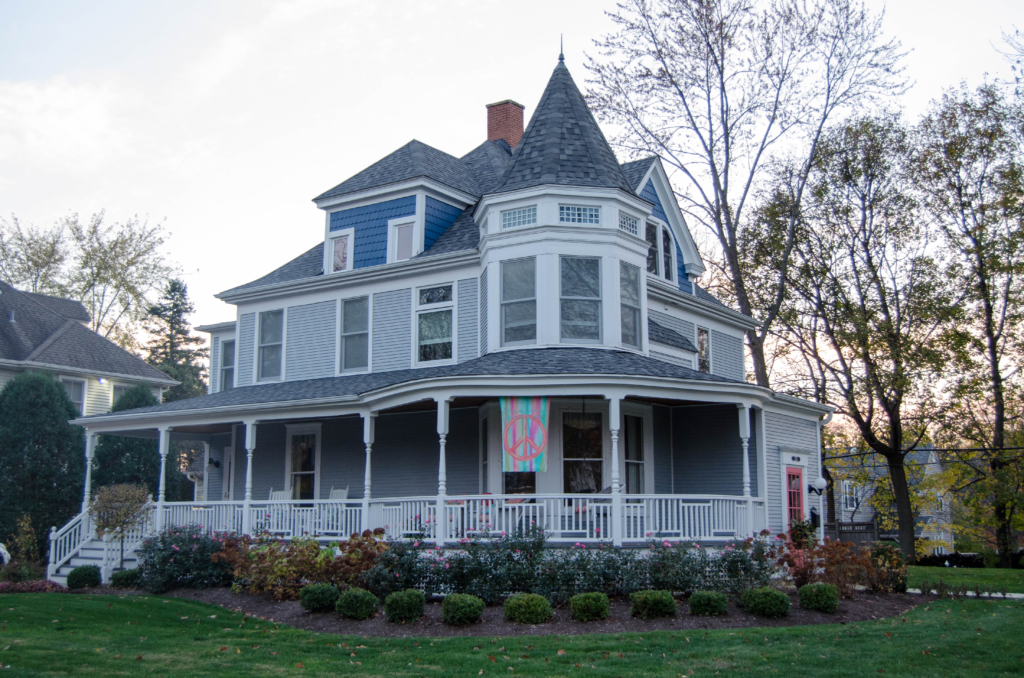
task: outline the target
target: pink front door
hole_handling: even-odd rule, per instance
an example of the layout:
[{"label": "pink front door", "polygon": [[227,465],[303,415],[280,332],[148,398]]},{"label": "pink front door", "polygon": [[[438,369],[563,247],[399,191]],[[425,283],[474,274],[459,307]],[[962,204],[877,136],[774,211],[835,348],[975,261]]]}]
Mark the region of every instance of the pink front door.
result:
[{"label": "pink front door", "polygon": [[803,469],[798,467],[787,467],[786,472],[786,490],[790,524],[796,521],[802,521],[804,517],[803,494]]}]

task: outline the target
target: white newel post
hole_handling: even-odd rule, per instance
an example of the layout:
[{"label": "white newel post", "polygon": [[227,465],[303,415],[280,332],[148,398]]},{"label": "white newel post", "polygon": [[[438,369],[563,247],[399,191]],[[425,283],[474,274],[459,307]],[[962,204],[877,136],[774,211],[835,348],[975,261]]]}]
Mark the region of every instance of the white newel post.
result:
[{"label": "white newel post", "polygon": [[446,439],[449,429],[449,408],[450,402],[449,398],[437,398],[437,431],[439,438],[438,495],[437,499],[435,520],[436,544],[443,544],[447,537],[447,518],[445,514],[446,480]]},{"label": "white newel post", "polygon": [[746,517],[742,537],[750,536],[753,530],[753,506],[751,492],[749,450],[750,426],[750,407],[745,404],[738,404],[739,422],[739,434],[741,439],[742,453],[743,495],[746,501]]},{"label": "white newel post", "polygon": [[252,470],[253,462],[253,455],[256,443],[256,422],[251,420],[243,422],[245,426],[245,444],[247,461],[246,466],[246,480],[243,506],[242,527],[243,534],[252,535],[252,512],[251,508],[253,476]]},{"label": "white newel post", "polygon": [[371,463],[372,447],[374,442],[376,413],[372,412],[365,412],[361,414],[363,422],[363,440],[365,447],[364,489],[363,494],[361,516],[361,532],[372,528],[370,524],[369,507],[371,496]]},{"label": "white newel post", "polygon": [[620,483],[620,467],[618,442],[621,418],[620,406],[621,402],[620,395],[608,396],[609,404],[609,421],[611,441],[611,489],[612,495],[611,536],[613,545],[622,546],[623,520],[622,497]]},{"label": "white newel post", "polygon": [[160,458],[160,472],[158,490],[158,498],[156,510],[156,523],[155,527],[158,532],[163,531],[165,518],[164,511],[166,480],[166,463],[169,452],[170,444],[170,428],[165,426],[158,428],[158,450]]},{"label": "white newel post", "polygon": [[92,464],[94,456],[97,439],[97,434],[86,430],[86,435],[85,456],[86,460],[82,512],[84,512],[88,509],[91,499],[91,478]]}]

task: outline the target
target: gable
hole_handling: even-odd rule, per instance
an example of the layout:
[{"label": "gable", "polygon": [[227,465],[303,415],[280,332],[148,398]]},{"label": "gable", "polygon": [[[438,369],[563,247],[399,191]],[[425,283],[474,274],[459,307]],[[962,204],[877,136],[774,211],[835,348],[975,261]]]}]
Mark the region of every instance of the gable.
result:
[{"label": "gable", "polygon": [[408,196],[373,204],[331,213],[329,230],[332,232],[350,228],[354,229],[353,268],[360,268],[387,263],[388,221],[392,219],[414,215],[416,210],[416,196]]},{"label": "gable", "polygon": [[667,224],[670,223],[661,201],[651,179],[648,180],[640,194],[641,197],[654,205],[652,213],[653,216],[663,221]]}]

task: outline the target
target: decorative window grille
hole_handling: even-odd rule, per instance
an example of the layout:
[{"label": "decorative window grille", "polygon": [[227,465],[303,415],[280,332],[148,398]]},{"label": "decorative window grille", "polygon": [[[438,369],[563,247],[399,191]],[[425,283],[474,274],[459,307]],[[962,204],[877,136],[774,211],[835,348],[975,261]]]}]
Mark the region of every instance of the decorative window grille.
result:
[{"label": "decorative window grille", "polygon": [[417,356],[418,363],[451,359],[453,355],[453,285],[443,285],[426,288],[420,288],[418,296],[418,303],[421,308],[430,308],[427,312],[420,311],[417,318],[418,346]]},{"label": "decorative window grille", "polygon": [[619,228],[635,236],[639,236],[639,220],[635,217],[623,212],[619,212]]},{"label": "decorative window grille", "polygon": [[697,332],[698,362],[698,368],[701,373],[710,373],[710,340],[709,331],[704,328],[698,328]]},{"label": "decorative window grille", "polygon": [[502,229],[506,229],[535,224],[537,223],[537,210],[536,206],[531,206],[525,208],[502,212]]},{"label": "decorative window grille", "polygon": [[559,207],[559,223],[597,224],[600,224],[600,207],[568,206],[563,205]]}]

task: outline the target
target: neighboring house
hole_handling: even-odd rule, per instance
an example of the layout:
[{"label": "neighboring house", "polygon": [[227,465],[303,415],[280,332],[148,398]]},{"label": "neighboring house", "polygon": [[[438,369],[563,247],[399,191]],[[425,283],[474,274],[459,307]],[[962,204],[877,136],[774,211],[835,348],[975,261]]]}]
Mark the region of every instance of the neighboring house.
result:
[{"label": "neighboring house", "polygon": [[[871,501],[876,482],[888,482],[888,473],[881,458],[866,457],[870,464],[868,471],[870,482],[843,477],[843,470],[831,469],[837,480],[837,488],[835,512],[840,523],[872,522],[876,517],[876,511]],[[929,503],[915,519],[915,534],[917,538],[936,542],[935,553],[953,552],[954,544],[950,498],[949,494],[937,494],[935,504]],[[929,448],[922,448],[909,453],[905,459],[908,475],[908,481],[912,489],[925,478],[942,472],[942,467],[938,452]]]},{"label": "neighboring house", "polygon": [[61,381],[81,416],[97,415],[109,412],[113,404],[124,391],[140,383],[148,384],[159,401],[163,390],[178,383],[144,361],[89,329],[90,316],[80,302],[39,294],[20,291],[0,281],[0,387],[20,372],[31,371],[44,371],[52,374]]},{"label": "neighboring house", "polygon": [[237,308],[235,321],[199,328],[211,334],[211,394],[194,399],[84,420],[89,439],[106,432],[158,433],[164,451],[172,435],[207,442],[206,502],[163,504],[158,525],[200,522],[209,528],[338,537],[363,528],[384,527],[393,538],[422,533],[439,542],[536,523],[556,542],[644,543],[649,537],[719,542],[766,528],[783,532],[792,518],[810,516],[809,485],[819,478],[820,424],[829,407],[777,394],[745,381],[744,332],[757,322],[722,303],[695,282],[705,269],[658,156],[619,164],[561,58],[524,132],[522,105],[506,100],[487,107],[488,139],[460,159],[415,140],[313,199],[324,212],[323,236],[308,251],[266,275],[216,295]]}]

